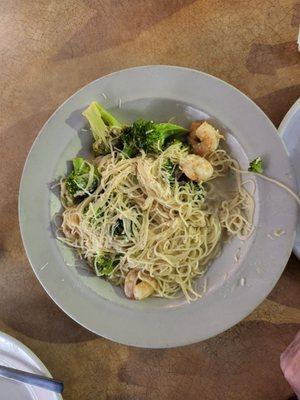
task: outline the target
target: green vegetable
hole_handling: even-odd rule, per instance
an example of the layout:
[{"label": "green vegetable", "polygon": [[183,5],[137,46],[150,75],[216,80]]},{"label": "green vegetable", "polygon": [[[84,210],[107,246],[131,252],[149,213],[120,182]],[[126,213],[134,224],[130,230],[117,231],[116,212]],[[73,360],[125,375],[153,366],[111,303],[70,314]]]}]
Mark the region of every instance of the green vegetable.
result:
[{"label": "green vegetable", "polygon": [[172,140],[168,143],[168,146],[174,145],[178,145],[180,146],[180,150],[186,153],[187,156],[187,154],[192,152],[192,148],[187,142],[180,140],[176,138]]},{"label": "green vegetable", "polygon": [[173,163],[171,159],[168,158],[163,164],[161,168],[162,173],[165,179],[169,182],[170,186],[172,186],[174,185],[176,180],[180,177],[182,173],[178,165]]},{"label": "green vegetable", "polygon": [[193,194],[194,200],[201,201],[204,199],[206,193],[202,184],[194,181],[190,181],[185,184],[187,186],[184,186],[190,190]]},{"label": "green vegetable", "polygon": [[182,140],[184,135],[189,131],[178,125],[170,123],[155,123],[152,121],[139,119],[130,126],[123,125],[99,103],[94,101],[90,105],[83,113],[88,121],[94,138],[93,149],[96,155],[109,154],[111,145],[116,150],[122,149],[122,153],[127,157],[134,157],[142,150],[148,153],[159,153],[164,150],[167,146],[175,140]]},{"label": "green vegetable", "polygon": [[175,164],[168,158],[164,163],[162,166],[161,170],[165,179],[172,185],[175,183],[175,173],[174,175],[175,168]]},{"label": "green vegetable", "polygon": [[154,124],[152,121],[144,120],[137,120],[131,125],[133,126],[128,127],[124,130],[121,138],[124,144],[122,152],[127,157],[133,157],[137,155],[141,149],[146,151],[146,140],[148,133],[154,129]]},{"label": "green vegetable", "polygon": [[83,113],[88,121],[94,138],[93,149],[96,155],[109,154],[111,145],[116,150],[122,149],[122,153],[127,157],[135,157],[142,149],[147,153],[159,153],[167,147],[174,139],[181,140],[188,130],[178,125],[170,123],[155,123],[152,121],[139,119],[130,126],[123,125],[99,103],[94,101],[90,105]]},{"label": "green vegetable", "polygon": [[117,219],[116,223],[113,225],[112,230],[112,236],[120,236],[124,234],[124,223],[122,219]]},{"label": "green vegetable", "polygon": [[98,185],[100,180],[100,176],[97,169],[91,164],[82,158],[78,157],[73,160],[73,169],[71,173],[67,176],[65,180],[66,194],[66,202],[68,206],[73,205],[77,197],[82,197],[87,195],[92,192],[96,189]]},{"label": "green vegetable", "polygon": [[93,149],[96,155],[107,154],[110,152],[110,141],[113,146],[117,146],[120,136],[124,127],[120,124],[118,120],[114,117],[106,110],[103,107],[100,103],[94,101],[90,105],[83,113],[83,114],[87,119],[90,125],[91,130],[94,138]]},{"label": "green vegetable", "polygon": [[137,155],[141,149],[148,153],[159,153],[165,149],[174,139],[182,139],[184,134],[188,133],[188,130],[180,126],[169,123],[155,123],[152,121],[140,119],[134,122],[132,126],[124,129],[121,139],[123,142],[123,154],[129,157],[133,157]]},{"label": "green vegetable", "polygon": [[166,146],[167,148],[167,143],[175,139],[179,139],[188,132],[188,130],[180,126],[174,124],[168,123],[161,123],[157,124],[154,124],[154,129],[147,134],[146,139],[146,147],[145,151],[149,152],[158,153],[162,151]]},{"label": "green vegetable", "polygon": [[94,257],[93,261],[94,267],[95,272],[97,276],[101,277],[105,276],[109,276],[118,265],[120,260],[119,259],[119,255],[112,255],[109,253],[105,253],[103,252]]},{"label": "green vegetable", "polygon": [[249,165],[248,171],[250,171],[258,173],[263,173],[263,161],[261,157],[258,157],[251,161]]}]

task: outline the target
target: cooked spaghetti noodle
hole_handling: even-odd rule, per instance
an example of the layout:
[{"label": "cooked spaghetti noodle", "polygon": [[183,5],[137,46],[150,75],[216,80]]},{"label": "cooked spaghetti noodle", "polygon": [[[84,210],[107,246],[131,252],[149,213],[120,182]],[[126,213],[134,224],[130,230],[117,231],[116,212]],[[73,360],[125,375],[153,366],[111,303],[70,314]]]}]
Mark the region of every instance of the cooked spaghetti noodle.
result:
[{"label": "cooked spaghetti noodle", "polygon": [[[211,152],[207,157],[214,171],[208,182],[196,183],[187,179],[178,166],[187,155],[187,148],[178,143],[173,143],[158,155],[149,155],[142,151],[134,158],[127,158],[110,146],[110,153],[90,161],[100,176],[95,192],[89,194],[84,187],[81,188],[86,197],[77,204],[69,206],[66,201],[66,184],[64,179],[61,183],[61,195],[65,209],[62,215],[63,220],[61,228],[63,235],[60,239],[70,246],[76,248],[80,256],[88,261],[92,268],[95,268],[95,257],[101,252],[115,260],[114,268],[105,276],[112,283],[123,287],[127,274],[133,270],[137,271],[137,280],[148,283],[153,286],[153,295],[166,298],[174,298],[181,290],[188,301],[196,299],[201,296],[195,285],[196,278],[204,274],[209,264],[220,252],[223,238],[227,236],[237,236],[243,240],[251,234],[254,209],[254,199],[241,180],[238,163],[225,150],[219,149]],[[236,181],[231,194],[218,192],[218,181],[230,179],[228,175],[233,175]],[[177,169],[177,179],[171,181],[164,167],[170,160]],[[92,177],[90,170],[88,180],[90,185]]]}]

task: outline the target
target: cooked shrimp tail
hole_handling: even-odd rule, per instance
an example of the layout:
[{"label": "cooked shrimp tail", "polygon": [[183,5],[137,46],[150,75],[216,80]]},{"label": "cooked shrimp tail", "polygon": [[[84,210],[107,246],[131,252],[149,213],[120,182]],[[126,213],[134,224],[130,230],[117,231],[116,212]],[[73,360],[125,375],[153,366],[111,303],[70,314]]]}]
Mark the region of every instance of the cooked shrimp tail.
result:
[{"label": "cooked shrimp tail", "polygon": [[189,134],[189,141],[192,147],[195,154],[202,156],[204,156],[214,151],[218,148],[220,139],[225,137],[219,133],[219,131],[210,124],[205,121],[204,122],[198,121],[194,121],[191,125],[191,130]]}]

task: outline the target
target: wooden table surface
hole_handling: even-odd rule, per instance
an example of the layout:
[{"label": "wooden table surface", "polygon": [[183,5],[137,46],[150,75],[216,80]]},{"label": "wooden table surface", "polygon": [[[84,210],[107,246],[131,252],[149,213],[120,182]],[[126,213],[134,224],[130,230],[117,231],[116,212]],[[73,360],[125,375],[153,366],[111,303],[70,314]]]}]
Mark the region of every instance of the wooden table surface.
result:
[{"label": "wooden table surface", "polygon": [[25,343],[40,357],[55,377],[65,381],[65,399],[151,400],[168,399],[285,400],[293,393],[282,376],[279,366],[279,355],[300,328],[300,276],[299,261],[292,255],[283,275],[274,290],[252,315],[228,331],[207,341],[186,347],[164,350],[147,350],[126,347],[95,336],[71,320],[51,301],[34,276],[23,249],[18,226],[17,203],[20,176],[25,159],[35,137],[46,120],[61,103],[83,85],[107,73],[132,66],[151,64],[170,64],[186,66],[207,72],[233,84],[253,99],[277,126],[300,93],[300,56],[297,52],[296,41],[300,18],[300,3],[293,0],[198,0],[69,0],[1,0],[0,5],[0,111],[1,126],[0,157],[1,162],[0,231],[1,272],[0,277],[0,329]]}]

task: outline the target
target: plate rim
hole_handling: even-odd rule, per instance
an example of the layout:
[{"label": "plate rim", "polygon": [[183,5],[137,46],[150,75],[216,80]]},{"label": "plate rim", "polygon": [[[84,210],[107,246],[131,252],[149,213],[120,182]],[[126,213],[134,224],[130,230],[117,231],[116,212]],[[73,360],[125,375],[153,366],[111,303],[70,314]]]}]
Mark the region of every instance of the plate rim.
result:
[{"label": "plate rim", "polygon": [[[276,131],[276,128],[273,123],[260,107],[250,98],[233,85],[219,78],[204,72],[191,68],[172,65],[143,65],[111,72],[110,74],[104,75],[88,83],[80,88],[70,96],[54,111],[43,125],[38,134],[33,142],[25,162],[20,183],[19,199],[18,204],[19,218],[19,222],[22,239],[26,254],[32,268],[37,278],[48,295],[66,314],[78,323],[96,334],[111,340],[114,340],[120,343],[133,346],[152,348],[163,348],[174,347],[192,344],[205,339],[199,339],[179,340],[175,343],[168,344],[166,342],[158,344],[149,344],[141,343],[137,340],[124,338],[122,340],[113,338],[87,326],[82,322],[78,316],[73,313],[66,310],[64,306],[59,303],[51,293],[51,292],[43,282],[38,270],[33,265],[26,244],[22,229],[22,211],[21,196],[27,164],[33,149],[40,136],[42,135],[44,129],[59,110],[63,108],[66,103],[90,86],[95,84],[101,80],[123,72],[153,68],[162,68],[180,70],[184,70],[206,76],[231,88],[246,100],[246,101],[251,103],[260,114],[264,116],[264,120]],[[267,295],[264,295],[264,297],[252,302],[250,306],[243,313],[243,318],[235,318],[233,323],[225,324],[223,330],[219,329],[214,335],[208,337],[212,337],[223,332],[238,323],[250,313],[265,299]],[[276,276],[278,276],[271,288],[269,289],[268,294],[274,288],[286,265],[292,249],[293,242],[290,242],[288,248],[287,254],[284,259],[283,266]],[[294,177],[291,178],[294,184]]]},{"label": "plate rim", "polygon": [[[300,96],[293,104],[292,106],[285,115],[278,128],[278,133],[281,138],[283,142],[285,147],[287,148],[287,146],[285,142],[285,138],[287,134],[287,130],[288,125],[293,118],[296,113],[300,111]],[[296,234],[295,243],[293,247],[293,251],[297,258],[300,260],[300,246],[296,244],[298,243],[296,242],[300,243],[300,236]],[[298,224],[299,228],[298,231],[300,231],[300,221],[298,217]],[[300,190],[300,188],[299,187],[298,190],[298,194]],[[300,153],[300,148],[299,151]],[[288,149],[287,152],[288,154]]]},{"label": "plate rim", "polygon": [[[8,334],[2,331],[0,331],[0,338],[2,338],[11,343],[25,352],[29,357],[31,359],[37,364],[41,371],[42,372],[44,373],[46,377],[53,378],[53,377],[49,370],[48,369],[38,356],[27,346],[19,340]],[[63,400],[62,396],[60,394],[52,392],[51,394],[52,394],[59,400]]]},{"label": "plate rim", "polygon": [[298,112],[298,109],[300,109],[300,96],[293,104],[286,114],[285,115],[278,128],[278,132],[279,136],[283,138],[284,137],[284,133],[289,122],[296,112]]}]

